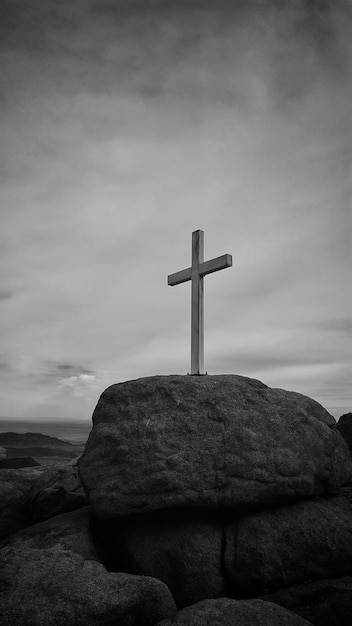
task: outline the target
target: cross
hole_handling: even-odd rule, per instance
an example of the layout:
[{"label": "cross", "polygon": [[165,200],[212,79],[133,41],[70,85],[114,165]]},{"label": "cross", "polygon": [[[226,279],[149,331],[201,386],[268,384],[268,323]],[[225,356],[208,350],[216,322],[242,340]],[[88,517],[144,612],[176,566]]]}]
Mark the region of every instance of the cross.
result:
[{"label": "cross", "polygon": [[206,275],[232,266],[232,255],[226,254],[204,262],[204,231],[199,230],[192,232],[192,266],[168,276],[168,286],[174,286],[184,282],[191,281],[191,375],[204,375],[204,300],[203,277]]}]

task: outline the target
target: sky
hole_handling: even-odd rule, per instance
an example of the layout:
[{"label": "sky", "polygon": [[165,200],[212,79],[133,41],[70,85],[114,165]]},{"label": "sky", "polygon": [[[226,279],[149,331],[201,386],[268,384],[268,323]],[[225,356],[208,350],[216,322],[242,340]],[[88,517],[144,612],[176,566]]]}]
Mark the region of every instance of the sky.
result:
[{"label": "sky", "polygon": [[187,374],[190,370],[190,283],[167,287],[167,275],[191,265],[191,232],[201,228],[205,233],[205,260],[227,253],[233,255],[233,267],[205,277],[205,367],[209,374],[238,374],[259,379],[267,385],[300,392],[317,400],[336,417],[352,409],[351,384],[351,292],[352,38],[352,2],[346,0],[101,0],[0,0],[0,228],[0,416],[7,418],[38,418],[89,419],[101,393],[110,384],[157,374]]}]

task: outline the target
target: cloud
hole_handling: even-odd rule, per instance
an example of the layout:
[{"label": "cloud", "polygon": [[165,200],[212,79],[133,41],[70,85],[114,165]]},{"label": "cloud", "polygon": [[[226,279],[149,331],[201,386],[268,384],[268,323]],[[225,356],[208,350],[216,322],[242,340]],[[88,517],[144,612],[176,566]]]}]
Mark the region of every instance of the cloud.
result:
[{"label": "cloud", "polygon": [[95,375],[91,374],[83,374],[85,373],[74,376],[63,378],[58,381],[58,386],[64,389],[72,391],[76,394],[80,396],[85,394],[88,390],[92,390],[95,392],[97,388],[97,380]]},{"label": "cloud", "polygon": [[166,275],[190,265],[190,233],[199,227],[205,230],[206,258],[232,252],[235,267],[206,278],[206,366],[211,371],[228,369],[288,380],[311,389],[315,378],[325,382],[314,386],[325,399],[331,374],[331,394],[337,396],[336,367],[345,381],[347,343],[335,328],[346,328],[351,306],[349,283],[351,262],[349,188],[349,103],[351,45],[347,3],[335,2],[147,2],[66,2],[3,0],[1,145],[3,181],[0,192],[2,228],[0,249],[4,296],[0,309],[4,352],[13,370],[4,374],[3,412],[41,412],[70,413],[86,416],[85,391],[91,407],[94,395],[103,385],[153,372],[186,372],[189,367],[189,286],[166,287]]},{"label": "cloud", "polygon": [[3,288],[1,289],[0,290],[0,301],[4,300],[8,300],[12,298],[13,296],[13,291],[10,289]]}]

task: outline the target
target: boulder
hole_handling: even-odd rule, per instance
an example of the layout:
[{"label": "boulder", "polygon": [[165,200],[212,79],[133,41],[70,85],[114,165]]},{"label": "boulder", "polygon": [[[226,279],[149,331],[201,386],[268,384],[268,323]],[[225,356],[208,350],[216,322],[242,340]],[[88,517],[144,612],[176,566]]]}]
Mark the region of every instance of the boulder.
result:
[{"label": "boulder", "polygon": [[341,485],[350,481],[352,474],[351,460],[345,441],[334,428],[335,419],[314,400],[297,393],[271,388],[256,380],[234,375],[215,376],[156,376],[113,385],[102,394],[93,415],[93,428],[78,464],[81,480],[97,515],[104,518],[179,508],[239,509],[249,505],[267,505],[337,492]]},{"label": "boulder", "polygon": [[156,626],[309,626],[310,623],[299,616],[271,602],[266,602],[259,599],[238,601],[226,598],[220,598],[216,600],[205,600],[194,605],[183,609],[177,613],[173,621],[169,620],[163,620]]},{"label": "boulder", "polygon": [[138,519],[96,520],[93,527],[97,545],[101,546],[102,552],[107,555],[107,568],[116,571],[124,571],[129,573],[156,577],[164,582],[169,588],[179,608],[186,606],[207,598],[215,598],[227,595],[228,590],[223,565],[224,539],[223,524],[216,519],[163,516],[159,519]]},{"label": "boulder", "polygon": [[47,466],[45,470],[34,482],[30,491],[29,498],[29,506],[31,513],[31,517],[33,522],[43,521],[55,515],[67,512],[72,511],[88,504],[88,499],[83,489],[79,478],[77,466],[67,465],[58,465],[54,466]]},{"label": "boulder", "polygon": [[318,498],[314,501],[307,501],[250,514],[239,519],[237,524],[229,524],[225,530],[226,537],[225,566],[231,586],[236,594],[258,595],[267,590],[277,589],[305,581],[336,577],[352,573],[352,505],[343,497],[336,497],[327,501]]},{"label": "boulder", "polygon": [[317,499],[236,516],[232,512],[225,516],[204,514],[190,516],[187,511],[160,515],[153,518],[116,518],[112,520],[94,520],[94,532],[97,542],[108,559],[107,563],[108,569],[155,577],[167,584],[179,609],[204,599],[225,596],[248,597],[313,579],[327,578],[352,574],[352,507],[344,498],[334,497],[329,500]]},{"label": "boulder", "polygon": [[342,415],[339,419],[336,425],[336,429],[338,430],[345,440],[348,446],[350,452],[352,455],[352,413],[350,412]]},{"label": "boulder", "polygon": [[0,463],[1,463],[5,460],[7,455],[6,450],[5,448],[0,446]]},{"label": "boulder", "polygon": [[352,604],[352,577],[343,577],[336,579],[329,579],[307,583],[279,590],[273,593],[263,596],[263,600],[268,600],[275,603],[296,613],[316,626],[351,626]]},{"label": "boulder", "polygon": [[28,525],[32,522],[31,514],[28,505],[29,494],[34,481],[39,477],[44,468],[40,467],[36,468],[8,469],[0,469],[0,539],[5,537]]},{"label": "boulder", "polygon": [[33,523],[41,521],[62,513],[72,511],[88,504],[88,499],[80,483],[77,466],[67,465],[55,465],[51,466],[40,466],[31,468],[11,469],[0,469],[0,539],[5,537]]},{"label": "boulder", "polygon": [[108,572],[99,560],[99,556],[92,542],[89,528],[90,506],[77,511],[61,515],[22,531],[0,543],[0,613],[5,626],[56,626],[61,623],[67,626],[89,626],[95,624],[130,626],[152,626],[161,619],[173,617],[176,609],[171,594],[165,585],[156,579],[125,574]]}]

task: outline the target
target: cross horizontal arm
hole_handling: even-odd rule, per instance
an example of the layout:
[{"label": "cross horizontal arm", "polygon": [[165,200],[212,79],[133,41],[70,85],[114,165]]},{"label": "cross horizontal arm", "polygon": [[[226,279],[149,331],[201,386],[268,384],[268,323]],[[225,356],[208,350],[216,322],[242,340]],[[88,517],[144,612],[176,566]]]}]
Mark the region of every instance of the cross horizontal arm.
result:
[{"label": "cross horizontal arm", "polygon": [[191,280],[191,267],[188,268],[183,270],[172,274],[168,276],[168,285],[170,286],[174,286],[187,281]]},{"label": "cross horizontal arm", "polygon": [[222,269],[232,266],[232,256],[229,254],[225,254],[218,257],[204,262],[199,265],[199,270],[200,276],[204,276]]}]

